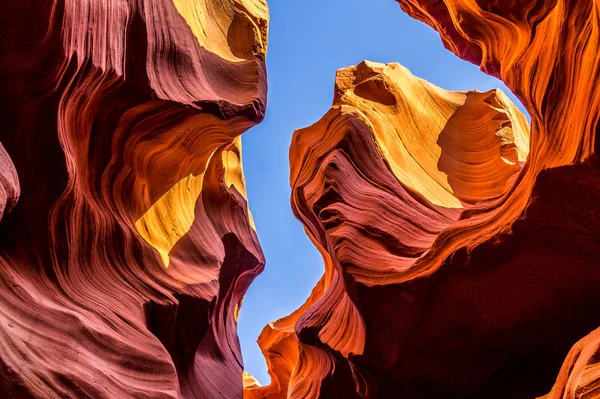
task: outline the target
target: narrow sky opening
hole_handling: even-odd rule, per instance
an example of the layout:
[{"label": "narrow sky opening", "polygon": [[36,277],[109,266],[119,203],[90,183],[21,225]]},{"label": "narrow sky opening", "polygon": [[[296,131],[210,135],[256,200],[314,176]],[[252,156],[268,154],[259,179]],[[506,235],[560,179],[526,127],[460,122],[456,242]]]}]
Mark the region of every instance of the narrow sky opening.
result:
[{"label": "narrow sky opening", "polygon": [[265,270],[250,287],[240,312],[238,330],[246,370],[253,374],[263,385],[269,382],[266,363],[255,341],[265,325],[292,312],[304,302],[323,272],[322,258],[306,236],[302,226],[293,216],[290,205],[289,167],[288,154],[291,138],[295,129],[308,126],[321,118],[332,104],[335,70],[367,60],[386,63],[398,62],[410,69],[413,74],[445,89],[486,91],[497,87],[503,90],[518,107],[527,115],[520,102],[500,81],[481,72],[478,67],[461,60],[444,48],[437,33],[424,24],[409,18],[393,0],[307,0],[300,2],[285,0],[268,0],[271,16],[267,62],[269,86],[267,112],[264,122],[243,135],[243,163],[249,201],[267,263]]}]

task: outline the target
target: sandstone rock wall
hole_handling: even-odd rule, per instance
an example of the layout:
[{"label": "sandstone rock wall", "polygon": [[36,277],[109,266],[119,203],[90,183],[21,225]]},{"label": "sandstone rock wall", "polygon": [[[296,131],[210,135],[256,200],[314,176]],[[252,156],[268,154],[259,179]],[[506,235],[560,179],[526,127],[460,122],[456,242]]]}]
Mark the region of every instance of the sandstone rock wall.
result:
[{"label": "sandstone rock wall", "polygon": [[163,0],[28,0],[2,2],[0,9],[0,73],[3,128],[0,135],[0,396],[10,398],[155,398],[242,397],[242,363],[235,322],[244,292],[265,264],[246,202],[239,135],[263,119],[267,87],[265,70],[268,12],[264,0],[199,1]]}]

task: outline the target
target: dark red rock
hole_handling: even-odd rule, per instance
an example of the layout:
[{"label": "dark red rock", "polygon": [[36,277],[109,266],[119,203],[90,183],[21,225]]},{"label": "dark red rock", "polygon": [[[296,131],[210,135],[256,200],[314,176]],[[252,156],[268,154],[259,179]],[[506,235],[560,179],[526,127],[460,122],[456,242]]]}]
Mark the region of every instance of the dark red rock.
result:
[{"label": "dark red rock", "polygon": [[242,397],[242,362],[236,331],[236,313],[247,287],[265,264],[248,211],[241,168],[239,135],[263,119],[266,97],[265,61],[267,12],[265,2],[210,2],[210,11],[196,24],[204,24],[204,38],[191,21],[195,9],[208,3],[155,0],[28,1],[4,1],[0,6],[0,112],[3,123],[0,139],[0,177],[0,396],[10,398],[155,398]]}]

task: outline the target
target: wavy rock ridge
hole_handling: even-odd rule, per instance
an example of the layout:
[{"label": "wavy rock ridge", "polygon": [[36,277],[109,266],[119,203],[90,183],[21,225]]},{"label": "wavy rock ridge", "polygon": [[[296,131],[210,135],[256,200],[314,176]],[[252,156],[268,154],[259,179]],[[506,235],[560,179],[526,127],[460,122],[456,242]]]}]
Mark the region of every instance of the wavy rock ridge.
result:
[{"label": "wavy rock ridge", "polygon": [[598,203],[600,174],[596,140],[599,112],[596,84],[598,80],[599,2],[460,0],[398,0],[404,11],[437,29],[447,49],[500,79],[521,99],[531,116],[531,144],[523,117],[501,93],[446,93],[411,76],[401,66],[364,63],[338,72],[334,105],[321,121],[296,133],[291,150],[292,206],[325,260],[325,274],[306,303],[293,314],[266,327],[259,339],[272,379],[270,386],[245,390],[248,398],[358,397],[363,398],[530,398],[545,395],[545,399],[598,397],[598,315],[600,273],[597,267],[600,227]]},{"label": "wavy rock ridge", "polygon": [[[462,227],[448,233],[449,250],[462,245],[472,246],[496,231],[504,230],[527,204],[530,197],[539,202],[536,190],[548,177],[569,176],[572,181],[563,181],[564,203],[557,204],[563,214],[571,215],[571,220],[566,219],[554,224],[560,229],[567,228],[572,234],[564,241],[576,247],[562,250],[570,255],[564,265],[568,266],[576,279],[575,288],[584,285],[594,271],[578,268],[583,264],[597,264],[586,251],[598,249],[598,209],[594,202],[600,195],[598,191],[598,123],[600,116],[600,100],[596,89],[600,71],[599,45],[600,41],[599,25],[600,3],[596,1],[578,2],[559,1],[515,2],[450,0],[397,0],[403,10],[413,17],[427,23],[439,32],[445,46],[459,56],[480,66],[482,71],[498,77],[521,99],[532,118],[532,155],[514,193],[492,210],[483,214],[478,227],[483,231],[475,235],[471,227]],[[597,370],[598,330],[594,330],[575,344],[567,356],[552,390],[545,398],[591,398],[599,395],[600,374]],[[600,324],[600,320],[590,315],[596,293],[586,292],[588,300],[578,313],[590,319],[586,333]],[[583,253],[577,252],[581,245],[578,240],[588,244]],[[571,289],[571,285],[565,283],[562,290]],[[500,224],[492,221],[500,215]],[[548,193],[549,198],[561,196]]]},{"label": "wavy rock ridge", "polygon": [[169,0],[60,0],[28,1],[4,1],[0,7],[2,110],[3,127],[0,143],[0,393],[9,398],[155,398],[242,397],[242,359],[236,332],[237,312],[247,287],[265,264],[245,198],[239,135],[263,119],[266,99],[265,59],[268,13],[264,0],[191,1]]},{"label": "wavy rock ridge", "polygon": [[[439,302],[463,318],[469,316],[469,305],[489,312],[490,302],[477,303],[475,298],[456,299],[453,291],[461,288],[449,281],[447,298],[435,293],[436,289],[446,283],[423,280],[421,286],[402,284],[414,279],[418,264],[428,253],[439,234],[457,223],[461,217],[501,198],[511,190],[526,158],[529,145],[529,131],[525,118],[501,91],[477,92],[448,92],[417,78],[401,65],[363,62],[359,66],[338,70],[333,107],[318,123],[295,133],[290,154],[294,210],[325,259],[325,274],[306,303],[295,313],[266,327],[258,340],[267,360],[272,380],[270,386],[248,388],[245,393],[247,398],[304,397],[334,397],[342,392],[353,397],[381,397],[420,394],[399,379],[416,380],[418,375],[404,375],[404,361],[416,367],[420,356],[401,349],[430,342],[417,343],[411,334],[431,312],[431,324],[425,327],[426,337],[437,327],[452,333],[451,320],[440,320],[449,309],[434,312],[418,301]],[[399,381],[390,381],[397,371]],[[447,359],[425,359],[440,363]],[[383,382],[379,376],[388,373]],[[498,333],[493,327],[490,335]]]}]

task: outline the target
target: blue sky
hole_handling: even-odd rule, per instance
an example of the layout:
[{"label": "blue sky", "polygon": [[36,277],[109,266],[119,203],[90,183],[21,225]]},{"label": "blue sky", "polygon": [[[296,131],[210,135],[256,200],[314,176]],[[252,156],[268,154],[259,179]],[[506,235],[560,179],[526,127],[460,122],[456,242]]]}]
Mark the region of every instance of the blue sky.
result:
[{"label": "blue sky", "polygon": [[256,343],[259,334],[266,324],[290,313],[303,303],[323,272],[322,258],[306,236],[301,225],[293,216],[290,205],[289,168],[288,153],[293,130],[315,123],[331,106],[335,73],[337,69],[367,60],[386,63],[398,62],[410,69],[413,74],[446,89],[453,90],[486,90],[499,87],[517,104],[516,99],[501,82],[480,72],[477,67],[459,59],[443,47],[438,35],[429,27],[408,17],[393,0],[268,0],[271,15],[267,61],[269,88],[267,112],[264,122],[243,135],[243,162],[249,201],[267,263],[263,274],[257,278],[247,293],[240,313],[238,329],[246,370],[250,372],[263,384],[270,382],[265,361]]}]

